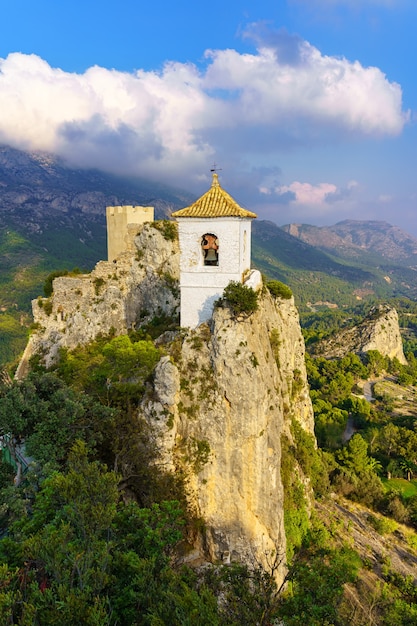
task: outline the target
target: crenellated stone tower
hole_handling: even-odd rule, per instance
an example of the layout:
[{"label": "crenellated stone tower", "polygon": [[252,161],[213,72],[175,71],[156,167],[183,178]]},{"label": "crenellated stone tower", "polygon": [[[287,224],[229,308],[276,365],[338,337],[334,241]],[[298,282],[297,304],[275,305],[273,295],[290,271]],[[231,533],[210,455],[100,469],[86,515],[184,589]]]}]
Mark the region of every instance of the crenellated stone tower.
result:
[{"label": "crenellated stone tower", "polygon": [[251,220],[258,215],[243,208],[220,186],[217,173],[214,171],[211,188],[192,205],[171,214],[178,220],[180,252],[180,291],[181,295],[180,318],[180,326],[194,328],[211,318],[215,301],[222,296],[224,289],[230,281],[239,281],[257,289],[261,282],[261,277],[258,271],[250,271],[251,255]]},{"label": "crenellated stone tower", "polygon": [[124,206],[110,206],[106,207],[107,236],[108,260],[110,262],[114,261],[120,253],[125,251],[126,247],[126,237],[129,224],[142,224],[146,222],[150,222],[154,220],[154,207],[147,207],[126,205]]}]

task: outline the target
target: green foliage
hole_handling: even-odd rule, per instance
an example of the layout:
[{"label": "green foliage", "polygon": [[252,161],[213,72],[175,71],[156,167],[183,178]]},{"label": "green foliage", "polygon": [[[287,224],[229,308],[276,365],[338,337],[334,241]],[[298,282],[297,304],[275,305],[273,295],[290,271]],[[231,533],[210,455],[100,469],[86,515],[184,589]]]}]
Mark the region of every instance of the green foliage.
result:
[{"label": "green foliage", "polygon": [[291,396],[293,399],[297,397],[303,389],[304,387],[304,379],[300,370],[296,368],[296,369],[293,370],[293,380],[291,386]]},{"label": "green foliage", "polygon": [[366,442],[360,434],[354,434],[345,447],[340,450],[336,455],[338,462],[350,473],[359,475],[368,471],[370,467],[370,459],[368,455],[368,446]]},{"label": "green foliage", "polygon": [[67,473],[51,473],[35,495],[30,515],[23,516],[9,527],[9,536],[0,543],[0,552],[3,564],[0,570],[0,614],[4,623],[32,624],[36,614],[36,623],[44,624],[129,626],[133,624],[200,624],[206,626],[218,623],[216,602],[210,591],[198,589],[195,578],[187,572],[176,571],[169,565],[173,548],[183,537],[184,521],[177,502],[164,502],[144,510],[132,502],[126,505],[119,501],[118,476],[99,463],[88,461],[86,445],[77,441],[70,452]]},{"label": "green foliage", "polygon": [[286,626],[331,626],[339,623],[337,609],[343,594],[343,585],[347,582],[355,582],[361,563],[356,551],[343,546],[341,549],[333,550],[326,549],[318,550],[316,554],[310,554],[308,560],[301,557],[289,574],[291,585],[281,605],[279,614]]},{"label": "green foliage", "polygon": [[284,522],[287,544],[287,559],[290,563],[296,551],[300,548],[307,534],[309,527],[309,517],[305,492],[303,486],[294,470],[296,454],[296,448],[284,434],[281,438],[281,475],[284,491]]},{"label": "green foliage", "polygon": [[346,446],[337,451],[335,456],[340,468],[334,471],[332,478],[333,484],[339,492],[349,497],[370,507],[377,506],[381,504],[384,494],[384,490],[380,479],[377,475],[375,470],[376,468],[375,459],[368,456],[368,445],[360,434],[355,434],[348,442]]},{"label": "green foliage", "polygon": [[326,466],[322,453],[317,448],[313,437],[310,433],[303,429],[297,420],[293,419],[291,422],[291,430],[295,444],[291,448],[292,453],[302,469],[305,476],[310,478],[315,495],[319,497],[325,494],[329,488],[329,484]]},{"label": "green foliage", "polygon": [[349,312],[338,309],[327,309],[320,312],[306,313],[301,316],[301,323],[305,340],[307,346],[327,337],[338,331],[342,328],[352,326],[362,320],[362,316],[352,315],[351,310]]},{"label": "green foliage", "polygon": [[42,307],[46,315],[51,315],[53,308],[53,304],[52,299],[48,299],[44,300],[38,300],[38,302],[42,302]]},{"label": "green foliage", "polygon": [[392,534],[398,527],[397,522],[392,519],[385,517],[381,516],[369,515],[368,517],[368,521],[377,532],[382,535]]},{"label": "green foliage", "polygon": [[378,351],[374,350],[369,350],[365,356],[365,364],[367,365],[369,373],[372,375],[379,375],[383,371],[388,369],[388,361],[387,357],[382,356]]},{"label": "green foliage", "polygon": [[15,315],[5,312],[0,312],[0,370],[5,365],[12,362],[18,354],[24,350],[28,337],[28,330]]},{"label": "green foliage", "polygon": [[188,444],[188,460],[191,464],[195,473],[199,473],[208,462],[210,458],[211,451],[210,446],[208,441],[204,440],[199,440],[192,438]]},{"label": "green foliage", "polygon": [[159,220],[151,222],[151,225],[156,229],[160,231],[165,239],[169,241],[175,241],[178,237],[178,226],[176,222],[168,220]]},{"label": "green foliage", "polygon": [[313,408],[315,415],[315,431],[318,443],[321,447],[327,450],[333,450],[339,447],[347,425],[348,417],[348,412],[333,406],[330,402],[312,397],[313,403]]},{"label": "green foliage", "polygon": [[98,296],[100,293],[101,287],[105,284],[105,280],[101,277],[95,277],[92,282],[93,282],[95,293]]},{"label": "green foliage", "polygon": [[233,563],[226,567],[219,567],[208,569],[205,574],[204,581],[213,592],[219,603],[219,624],[226,624],[230,626],[238,626],[244,624],[257,624],[261,626],[269,626],[279,614],[279,592],[274,577],[275,570],[281,565],[280,555],[271,555],[271,561],[269,571],[265,571],[262,567],[258,566],[250,569],[241,564]]},{"label": "green foliage", "polygon": [[242,314],[249,315],[258,309],[258,293],[253,290],[253,289],[242,284],[238,281],[231,281],[224,290],[223,299],[227,302],[235,316],[241,315]]},{"label": "green foliage", "polygon": [[[10,617],[21,619],[20,623],[25,623],[29,612],[37,615],[39,623],[54,623],[57,618],[61,624],[95,624],[100,617],[105,625],[109,622],[104,598],[98,599],[109,583],[110,547],[107,538],[115,514],[118,497],[117,477],[114,473],[106,471],[99,463],[88,463],[86,445],[79,442],[74,445],[70,454],[68,474],[53,473],[45,482],[35,501],[32,514],[17,521],[9,528],[9,539],[0,546],[7,561],[20,568],[18,576],[24,576],[21,591],[26,595],[26,602],[22,605],[18,602],[10,608]],[[12,549],[15,541],[19,551]]]},{"label": "green foliage", "polygon": [[288,286],[281,282],[277,280],[270,280],[266,282],[266,286],[270,292],[275,298],[290,299],[293,295],[291,290]]},{"label": "green foliage", "polygon": [[400,575],[396,572],[391,570],[387,566],[383,566],[383,573],[386,583],[382,588],[378,598],[379,604],[380,622],[381,626],[390,626],[394,624],[400,626],[411,626],[416,623],[417,617],[417,597],[414,577]]},{"label": "green foliage", "polygon": [[[279,561],[272,560],[270,573],[258,568],[251,570],[241,565],[213,568],[199,577],[186,568],[179,569],[172,566],[172,556],[177,545],[184,538],[184,519],[177,501],[163,502],[142,509],[134,502],[124,503],[119,501],[118,476],[96,461],[89,461],[85,444],[76,441],[69,455],[67,471],[51,473],[33,493],[31,503],[26,503],[30,514],[22,515],[9,528],[9,536],[0,541],[0,556],[3,564],[0,568],[0,615],[4,623],[33,624],[36,615],[36,623],[43,624],[130,626],[134,624],[149,626],[168,624],[175,626],[219,626],[226,624],[237,626],[242,623],[267,625],[278,613],[278,594],[273,575]],[[223,598],[219,605],[216,598]]]},{"label": "green foliage", "polygon": [[65,461],[69,449],[76,439],[82,437],[93,448],[102,442],[106,432],[110,427],[112,420],[112,411],[96,402],[89,396],[77,394],[55,375],[51,373],[32,374],[21,382],[14,381],[12,385],[4,387],[0,392],[0,432],[2,436],[12,433],[18,442],[24,438],[28,455],[33,456],[42,463],[48,463],[56,467]]},{"label": "green foliage", "polygon": [[277,366],[280,367],[280,363],[279,352],[281,344],[281,340],[280,337],[279,330],[275,328],[273,328],[270,333],[270,343],[271,347]]},{"label": "green foliage", "polygon": [[266,285],[270,293],[276,298],[281,298],[284,300],[289,300],[292,296],[292,292],[290,288],[279,280],[268,280]]},{"label": "green foliage", "polygon": [[179,316],[170,316],[161,311],[150,320],[149,322],[140,324],[140,328],[136,331],[129,332],[129,335],[133,341],[140,339],[155,339],[165,332],[170,331],[177,331],[179,327]]},{"label": "green foliage", "polygon": [[52,295],[53,291],[53,279],[63,276],[74,276],[81,273],[81,271],[77,266],[70,271],[65,269],[61,270],[56,270],[48,274],[44,282],[43,289],[44,295],[47,299]]},{"label": "green foliage", "polygon": [[62,351],[60,362],[57,371],[69,384],[93,394],[104,403],[110,402],[115,405],[136,403],[142,396],[145,382],[159,360],[162,352],[149,340],[134,341],[126,334],[109,339],[101,339],[71,352]]}]

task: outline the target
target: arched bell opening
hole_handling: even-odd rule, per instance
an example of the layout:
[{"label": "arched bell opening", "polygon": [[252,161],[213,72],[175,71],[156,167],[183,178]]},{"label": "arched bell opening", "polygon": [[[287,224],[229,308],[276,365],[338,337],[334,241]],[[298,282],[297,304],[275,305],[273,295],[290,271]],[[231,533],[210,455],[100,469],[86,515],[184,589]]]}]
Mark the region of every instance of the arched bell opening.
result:
[{"label": "arched bell opening", "polygon": [[202,236],[201,245],[203,254],[204,266],[218,266],[219,262],[219,242],[216,235],[212,233],[207,233]]}]

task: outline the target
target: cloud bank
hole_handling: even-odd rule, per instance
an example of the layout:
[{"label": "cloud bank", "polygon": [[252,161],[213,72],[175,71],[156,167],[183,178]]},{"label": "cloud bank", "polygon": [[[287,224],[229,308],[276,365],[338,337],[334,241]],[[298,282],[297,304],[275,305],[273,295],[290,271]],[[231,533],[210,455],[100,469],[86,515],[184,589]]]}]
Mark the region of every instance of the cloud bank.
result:
[{"label": "cloud bank", "polygon": [[[202,66],[168,61],[159,72],[139,70],[131,74],[94,66],[82,74],[68,73],[53,67],[38,56],[13,53],[0,61],[0,142],[20,148],[53,151],[78,166],[102,168],[117,173],[145,175],[188,186],[206,174],[210,165],[221,156],[222,164],[229,163],[249,168],[266,155],[279,155],[299,145],[318,144],[354,136],[400,135],[409,114],[402,110],[402,93],[399,85],[388,80],[381,70],[375,67],[364,67],[356,61],[326,56],[307,42],[284,31],[270,31],[262,23],[248,27],[246,35],[256,43],[257,49],[253,54],[243,54],[232,49],[207,51]],[[330,186],[320,190],[325,194],[337,191]],[[288,192],[301,194],[303,190],[288,187]]]}]

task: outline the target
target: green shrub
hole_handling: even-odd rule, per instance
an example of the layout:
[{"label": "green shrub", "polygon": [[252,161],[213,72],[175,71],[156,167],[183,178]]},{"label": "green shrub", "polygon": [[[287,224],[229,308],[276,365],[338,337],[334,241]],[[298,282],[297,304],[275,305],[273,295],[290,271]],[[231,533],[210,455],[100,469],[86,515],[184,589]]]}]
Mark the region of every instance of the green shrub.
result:
[{"label": "green shrub", "polygon": [[57,270],[50,273],[46,278],[43,287],[45,297],[50,297],[53,292],[53,280],[58,277],[71,275],[72,276],[76,275],[81,273],[81,270],[77,266],[70,271],[68,270]]},{"label": "green shrub", "polygon": [[258,293],[251,288],[241,284],[239,281],[231,281],[224,290],[224,299],[229,305],[233,311],[234,315],[245,314],[249,315],[258,309]]},{"label": "green shrub", "polygon": [[368,520],[371,525],[379,534],[384,535],[390,534],[394,532],[398,528],[398,524],[395,520],[385,517],[377,517],[373,515],[369,515]]},{"label": "green shrub", "polygon": [[267,281],[266,285],[271,294],[272,295],[277,298],[290,299],[293,295],[291,290],[288,286],[281,282],[277,280],[271,280]]},{"label": "green shrub", "polygon": [[169,220],[160,220],[152,222],[152,226],[156,229],[160,231],[165,239],[169,241],[175,241],[178,236],[178,230],[177,223]]},{"label": "green shrub", "polygon": [[53,308],[53,304],[51,299],[49,297],[47,300],[43,301],[43,309],[46,315],[51,315]]},{"label": "green shrub", "polygon": [[100,294],[100,290],[102,286],[103,286],[105,282],[103,278],[101,277],[97,277],[92,280],[94,286],[95,294],[98,295]]}]

